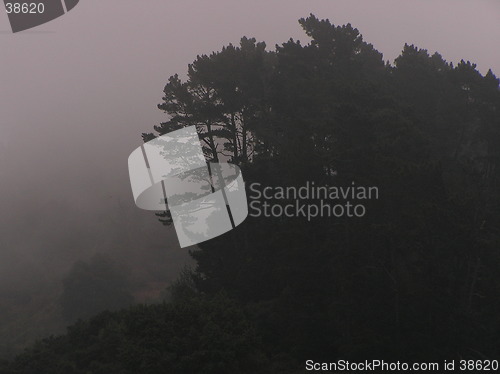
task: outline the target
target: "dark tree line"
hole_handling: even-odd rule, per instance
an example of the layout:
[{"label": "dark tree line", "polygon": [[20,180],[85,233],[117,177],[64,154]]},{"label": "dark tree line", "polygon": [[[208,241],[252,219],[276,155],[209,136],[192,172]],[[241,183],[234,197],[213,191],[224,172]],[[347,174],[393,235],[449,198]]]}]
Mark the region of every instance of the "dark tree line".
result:
[{"label": "dark tree line", "polygon": [[[472,62],[448,63],[440,56],[407,44],[393,66],[350,25],[338,26],[312,16],[299,22],[312,41],[305,45],[292,39],[271,51],[253,39],[242,38],[240,46],[229,46],[209,56],[199,56],[189,67],[187,82],[171,76],[160,107],[170,119],[155,128],[157,134],[196,124],[209,160],[228,159],[242,168],[247,185],[255,181],[268,186],[302,186],[308,180],[320,185],[377,185],[381,197],[367,203],[368,214],[361,219],[329,218],[314,219],[250,217],[234,231],[202,244],[192,254],[198,265],[173,287],[170,304],[138,308],[114,314],[105,314],[72,327],[68,335],[43,342],[18,358],[5,373],[31,373],[28,365],[43,365],[46,355],[66,363],[76,373],[124,372],[162,372],[130,369],[149,364],[152,357],[163,356],[161,363],[171,372],[187,373],[196,365],[198,373],[302,372],[305,360],[378,359],[425,361],[444,359],[498,359],[500,351],[500,169],[500,82],[490,70],[484,77]],[[141,334],[144,345],[135,348],[129,337],[135,323],[134,312],[151,334]],[[220,316],[209,322],[201,316],[220,307]],[[204,351],[206,341],[220,348],[219,355]],[[194,333],[184,334],[194,317],[200,324]],[[133,352],[135,363],[120,360],[122,352]],[[79,357],[79,347],[95,347],[95,352]],[[190,360],[188,366],[175,365],[173,358]],[[153,344],[154,337],[179,344]],[[183,318],[182,308],[193,308],[189,318]],[[107,333],[117,341],[103,341]],[[143,133],[144,141],[157,136]],[[165,315],[173,320],[167,329]]]}]

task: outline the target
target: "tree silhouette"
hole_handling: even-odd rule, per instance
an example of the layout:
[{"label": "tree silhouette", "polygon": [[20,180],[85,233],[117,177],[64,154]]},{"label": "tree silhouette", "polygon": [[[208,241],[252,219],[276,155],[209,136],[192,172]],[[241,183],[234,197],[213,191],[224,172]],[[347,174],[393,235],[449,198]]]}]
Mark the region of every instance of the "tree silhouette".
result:
[{"label": "tree silhouette", "polygon": [[80,318],[87,318],[100,312],[106,310],[116,310],[129,305],[134,302],[129,289],[130,286],[124,271],[114,263],[108,257],[98,254],[93,257],[89,263],[81,261],[75,263],[69,273],[63,281],[63,292],[61,298],[61,304],[64,317],[69,322],[73,322]]}]

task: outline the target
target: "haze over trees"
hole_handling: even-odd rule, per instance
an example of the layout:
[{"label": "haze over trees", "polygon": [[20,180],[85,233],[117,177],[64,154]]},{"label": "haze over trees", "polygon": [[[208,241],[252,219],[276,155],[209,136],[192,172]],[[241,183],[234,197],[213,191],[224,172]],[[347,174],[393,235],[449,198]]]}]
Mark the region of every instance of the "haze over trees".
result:
[{"label": "haze over trees", "polygon": [[67,322],[71,323],[83,318],[88,318],[104,310],[115,310],[123,308],[132,304],[133,300],[130,288],[130,281],[127,277],[126,270],[121,268],[108,257],[99,254],[94,256],[89,263],[81,261],[75,263],[67,276],[63,279],[63,290],[60,301],[61,303],[63,316]]},{"label": "haze over trees", "polygon": [[320,361],[380,359],[418,362],[447,359],[496,359],[500,352],[500,187],[500,98],[499,81],[490,70],[484,77],[472,62],[448,63],[441,55],[407,44],[392,65],[350,25],[338,26],[312,16],[298,21],[312,41],[306,45],[292,39],[268,52],[265,43],[243,37],[239,46],[230,45],[208,56],[200,56],[190,65],[185,83],[176,75],[169,78],[160,107],[169,119],[143,135],[144,141],[184,126],[197,125],[208,160],[228,159],[242,168],[247,185],[255,181],[268,186],[303,186],[308,180],[318,185],[348,185],[352,183],[379,187],[380,199],[367,202],[367,215],[358,219],[326,217],[314,219],[250,217],[235,230],[200,245],[192,254],[198,266],[183,276],[172,289],[168,303],[103,314],[72,326],[67,335],[42,341],[2,369],[6,373],[156,373],[166,370],[171,373],[302,373],[306,359]]}]

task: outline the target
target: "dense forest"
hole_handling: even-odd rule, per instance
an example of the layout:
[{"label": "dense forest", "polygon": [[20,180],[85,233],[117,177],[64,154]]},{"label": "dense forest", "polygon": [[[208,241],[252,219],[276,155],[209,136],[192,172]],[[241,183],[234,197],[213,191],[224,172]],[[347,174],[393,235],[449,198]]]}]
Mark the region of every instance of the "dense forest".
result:
[{"label": "dense forest", "polygon": [[[311,41],[307,45],[291,39],[273,50],[252,38],[242,38],[239,46],[229,45],[218,52],[199,56],[189,65],[187,81],[176,75],[169,78],[159,109],[166,113],[167,121],[154,127],[155,133],[143,133],[144,141],[186,126],[196,125],[208,162],[223,158],[240,166],[247,186],[257,181],[261,186],[350,185],[378,186],[379,198],[367,201],[364,217],[251,217],[233,230],[190,251],[197,265],[184,273],[166,292],[163,304],[137,305],[115,312],[105,312],[73,324],[65,334],[40,341],[13,360],[0,364],[1,374],[228,373],[303,373],[306,359],[320,361],[380,359],[408,361],[426,361],[450,359],[498,359],[500,355],[500,125],[500,82],[490,70],[484,77],[469,60],[452,65],[439,54],[407,44],[392,65],[349,24],[340,27],[312,16],[298,21]],[[159,212],[161,223],[171,224],[168,212]],[[68,313],[75,314],[70,299],[78,296],[70,291]],[[124,290],[116,299],[128,297]]]}]

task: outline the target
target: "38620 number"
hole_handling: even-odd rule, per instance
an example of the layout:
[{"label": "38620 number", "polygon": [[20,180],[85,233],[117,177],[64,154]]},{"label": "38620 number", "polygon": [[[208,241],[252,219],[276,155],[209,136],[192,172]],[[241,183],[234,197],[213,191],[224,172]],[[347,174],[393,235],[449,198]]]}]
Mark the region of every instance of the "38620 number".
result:
[{"label": "38620 number", "polygon": [[479,371],[488,371],[492,370],[494,371],[498,371],[499,367],[499,361],[497,360],[460,360],[460,370],[474,371],[478,372]]},{"label": "38620 number", "polygon": [[45,9],[45,7],[44,3],[6,3],[6,10],[8,14],[40,14],[44,13]]}]

